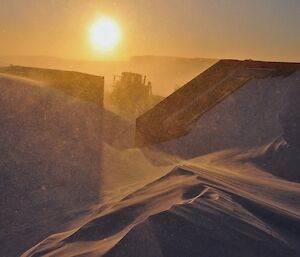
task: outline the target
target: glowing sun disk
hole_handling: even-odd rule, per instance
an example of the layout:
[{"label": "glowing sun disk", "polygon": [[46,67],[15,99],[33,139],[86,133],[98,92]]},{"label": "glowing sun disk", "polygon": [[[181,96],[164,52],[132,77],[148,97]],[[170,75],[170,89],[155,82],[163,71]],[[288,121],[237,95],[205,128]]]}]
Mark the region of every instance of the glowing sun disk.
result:
[{"label": "glowing sun disk", "polygon": [[117,23],[113,20],[109,18],[105,17],[106,18],[101,18],[99,19],[91,25],[90,30],[90,40],[94,48],[101,51],[109,51],[116,47],[120,40],[121,32],[120,34],[120,29]]}]

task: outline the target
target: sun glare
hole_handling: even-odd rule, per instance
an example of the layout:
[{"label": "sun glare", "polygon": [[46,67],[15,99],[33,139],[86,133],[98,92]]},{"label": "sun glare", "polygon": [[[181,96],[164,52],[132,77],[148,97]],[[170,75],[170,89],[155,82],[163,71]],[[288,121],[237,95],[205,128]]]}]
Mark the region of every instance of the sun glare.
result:
[{"label": "sun glare", "polygon": [[95,49],[103,52],[107,52],[112,50],[116,47],[120,40],[121,34],[119,26],[116,21],[107,17],[104,17],[97,20],[91,25],[90,30],[90,40],[92,45]]}]

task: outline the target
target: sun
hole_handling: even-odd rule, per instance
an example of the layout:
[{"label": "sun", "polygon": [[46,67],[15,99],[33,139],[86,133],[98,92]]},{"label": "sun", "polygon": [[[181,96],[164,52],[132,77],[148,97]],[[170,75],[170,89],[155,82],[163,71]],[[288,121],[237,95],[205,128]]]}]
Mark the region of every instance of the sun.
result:
[{"label": "sun", "polygon": [[106,17],[102,17],[97,20],[90,26],[89,35],[90,41],[94,49],[104,52],[108,52],[112,50],[117,46],[119,42],[121,37],[121,33],[120,28],[117,22],[114,20],[110,18]]}]

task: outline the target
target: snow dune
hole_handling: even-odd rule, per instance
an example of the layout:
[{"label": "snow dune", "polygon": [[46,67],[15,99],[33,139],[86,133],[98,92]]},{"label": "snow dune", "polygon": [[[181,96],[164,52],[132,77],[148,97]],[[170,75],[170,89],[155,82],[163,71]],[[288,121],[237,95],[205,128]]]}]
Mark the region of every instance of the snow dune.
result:
[{"label": "snow dune", "polygon": [[299,231],[300,227],[299,206],[300,186],[271,176],[252,165],[241,161],[223,162],[228,158],[243,154],[242,151],[220,153],[192,160],[175,168],[165,175],[144,186],[140,189],[128,195],[116,203],[103,205],[93,212],[89,220],[72,230],[62,233],[53,235],[28,251],[23,256],[162,256],[166,257],[187,256],[223,256],[298,256],[300,251],[298,242],[300,238]]}]

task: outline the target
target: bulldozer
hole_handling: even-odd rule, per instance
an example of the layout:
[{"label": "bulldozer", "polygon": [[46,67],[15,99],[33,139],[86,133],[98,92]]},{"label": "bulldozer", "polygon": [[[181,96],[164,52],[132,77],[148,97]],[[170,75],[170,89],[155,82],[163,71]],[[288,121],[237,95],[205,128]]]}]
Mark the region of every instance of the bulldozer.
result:
[{"label": "bulldozer", "polygon": [[129,72],[122,72],[120,76],[114,76],[114,81],[113,90],[111,95],[111,99],[113,103],[118,110],[119,114],[130,116],[135,116],[139,114],[145,110],[146,106],[149,106],[149,102],[151,101],[152,97],[152,86],[150,81],[147,81],[147,77],[137,73]]},{"label": "bulldozer", "polygon": [[129,72],[122,72],[121,76],[118,76],[121,78],[117,81],[116,81],[117,76],[114,76],[114,80],[115,84],[113,88],[128,92],[129,93],[134,95],[138,95],[142,97],[147,97],[152,95],[152,89],[151,82],[147,81],[146,80],[146,76],[142,76],[141,74]]}]

